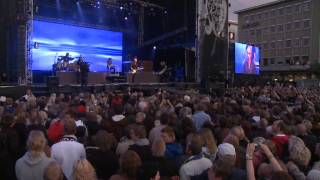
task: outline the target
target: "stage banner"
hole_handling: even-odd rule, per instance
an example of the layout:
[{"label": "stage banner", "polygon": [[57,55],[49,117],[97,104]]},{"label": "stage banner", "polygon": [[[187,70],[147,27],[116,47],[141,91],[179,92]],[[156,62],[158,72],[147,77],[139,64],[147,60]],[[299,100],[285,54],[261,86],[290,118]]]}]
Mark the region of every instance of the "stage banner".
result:
[{"label": "stage banner", "polygon": [[218,81],[223,81],[226,79],[225,74],[226,76],[228,53],[228,0],[197,0],[197,40],[196,44],[197,48],[197,78],[199,82],[211,80]]}]

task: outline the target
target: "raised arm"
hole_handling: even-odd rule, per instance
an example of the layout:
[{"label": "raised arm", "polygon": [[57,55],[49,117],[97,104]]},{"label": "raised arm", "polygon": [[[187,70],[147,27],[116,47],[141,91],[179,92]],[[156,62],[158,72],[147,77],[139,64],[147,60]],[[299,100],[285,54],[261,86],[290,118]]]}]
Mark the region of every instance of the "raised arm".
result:
[{"label": "raised arm", "polygon": [[246,156],[246,163],[247,179],[250,180],[255,180],[256,178],[255,179],[255,174],[253,162],[253,155],[255,148],[255,144],[251,143],[247,145]]}]

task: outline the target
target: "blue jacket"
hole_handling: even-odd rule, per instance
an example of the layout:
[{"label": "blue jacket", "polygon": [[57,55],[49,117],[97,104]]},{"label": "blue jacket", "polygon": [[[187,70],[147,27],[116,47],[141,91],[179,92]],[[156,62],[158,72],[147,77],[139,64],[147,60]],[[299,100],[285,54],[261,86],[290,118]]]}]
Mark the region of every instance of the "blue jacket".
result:
[{"label": "blue jacket", "polygon": [[183,150],[181,145],[177,143],[169,143],[171,144],[166,144],[166,146],[165,157],[169,159],[174,159],[183,154]]}]

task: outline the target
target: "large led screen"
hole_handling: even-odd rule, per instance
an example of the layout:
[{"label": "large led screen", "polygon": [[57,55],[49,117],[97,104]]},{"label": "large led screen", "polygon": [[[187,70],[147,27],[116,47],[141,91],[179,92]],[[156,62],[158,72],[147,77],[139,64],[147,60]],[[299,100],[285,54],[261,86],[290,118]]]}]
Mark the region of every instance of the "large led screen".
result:
[{"label": "large led screen", "polygon": [[260,71],[260,64],[259,66],[260,60],[260,52],[259,48],[251,45],[238,43],[235,43],[235,72],[239,74],[252,74],[259,75]]},{"label": "large led screen", "polygon": [[84,60],[90,64],[90,71],[95,72],[101,72],[106,71],[107,58],[113,58],[113,63],[116,67],[116,71],[121,72],[122,70],[122,33],[98,29],[76,26],[62,24],[43,21],[34,20],[32,42],[33,43],[32,56],[33,61],[32,66],[32,70],[52,70],[52,65],[60,58],[68,53],[69,53],[72,59],[70,63],[76,61],[81,55]]}]

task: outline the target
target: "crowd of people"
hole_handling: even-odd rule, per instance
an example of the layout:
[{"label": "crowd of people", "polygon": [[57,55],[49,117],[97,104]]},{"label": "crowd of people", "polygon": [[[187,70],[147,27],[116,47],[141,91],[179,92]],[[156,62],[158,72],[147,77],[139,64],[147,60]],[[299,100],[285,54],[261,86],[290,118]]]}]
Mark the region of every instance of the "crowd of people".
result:
[{"label": "crowd of people", "polygon": [[209,95],[193,92],[170,92],[162,90],[136,91],[130,89],[97,93],[61,94],[52,94],[48,97],[35,97],[29,89],[26,95],[16,100],[9,97],[0,96],[0,179],[37,180],[105,180],[148,180],[152,179],[193,180],[203,179],[216,180],[266,179],[275,180],[320,180],[320,170],[320,93],[320,89],[305,89],[277,84],[272,86],[251,86],[227,89],[222,96]]}]

